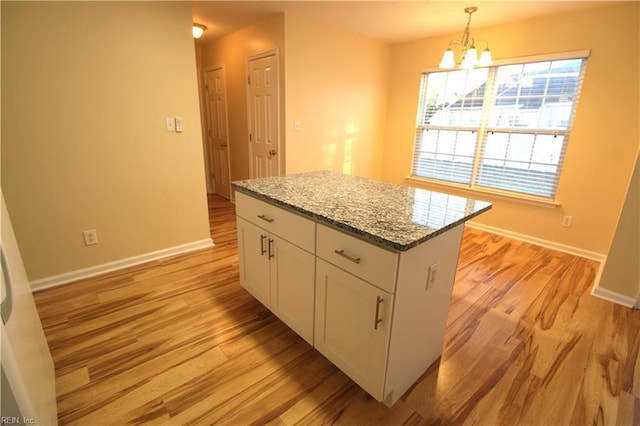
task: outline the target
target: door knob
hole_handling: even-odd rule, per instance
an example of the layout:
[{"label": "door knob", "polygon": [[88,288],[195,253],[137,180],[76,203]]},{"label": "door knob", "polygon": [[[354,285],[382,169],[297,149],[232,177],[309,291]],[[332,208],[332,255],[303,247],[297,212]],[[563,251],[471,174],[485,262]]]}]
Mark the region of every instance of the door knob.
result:
[{"label": "door knob", "polygon": [[269,152],[270,155],[275,155],[277,154],[277,150],[275,149],[271,149]]}]

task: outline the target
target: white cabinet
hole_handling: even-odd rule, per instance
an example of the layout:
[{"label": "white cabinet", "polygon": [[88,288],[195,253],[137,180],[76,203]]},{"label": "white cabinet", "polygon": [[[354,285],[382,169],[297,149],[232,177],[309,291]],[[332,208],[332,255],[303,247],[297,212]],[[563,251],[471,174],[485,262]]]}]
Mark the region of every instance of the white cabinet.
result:
[{"label": "white cabinet", "polygon": [[394,293],[397,270],[398,254],[347,234],[319,224],[317,230],[316,255],[339,267],[388,292]]},{"label": "white cabinet", "polygon": [[314,289],[315,277],[315,255],[300,246],[312,247],[315,240],[315,223],[299,216],[246,196],[240,193],[236,193],[236,205],[241,285],[309,343],[313,344]]},{"label": "white cabinet", "polygon": [[391,407],[441,354],[451,293],[455,275],[463,225],[458,226],[407,251],[396,253],[366,242],[353,236],[319,224],[317,228],[317,245],[315,347],[372,396]]},{"label": "white cabinet", "polygon": [[273,242],[272,248],[273,252],[270,267],[271,298],[270,309],[291,328],[309,343],[313,345],[314,317],[314,284],[315,256],[278,237],[272,236]]},{"label": "white cabinet", "polygon": [[246,288],[253,296],[266,306],[270,306],[270,260],[268,256],[269,233],[263,229],[255,225],[240,217],[237,217],[237,225],[240,267],[240,279],[242,286]]},{"label": "white cabinet", "polygon": [[236,205],[240,259],[240,279],[243,286],[295,331],[317,349],[372,396],[391,407],[441,354],[463,228],[462,223],[406,251],[392,251],[252,197],[236,191]]},{"label": "white cabinet", "polygon": [[393,295],[384,291],[353,275],[323,260],[318,258],[316,273],[316,297],[315,346],[318,350],[377,400],[383,400],[383,395],[388,345],[391,327],[391,314],[393,303]]}]

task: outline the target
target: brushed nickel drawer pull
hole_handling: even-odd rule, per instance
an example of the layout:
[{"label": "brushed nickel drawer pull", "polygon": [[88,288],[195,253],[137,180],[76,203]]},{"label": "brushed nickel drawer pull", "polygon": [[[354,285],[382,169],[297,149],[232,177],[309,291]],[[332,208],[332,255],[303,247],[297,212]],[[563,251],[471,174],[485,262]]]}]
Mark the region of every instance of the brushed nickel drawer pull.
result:
[{"label": "brushed nickel drawer pull", "polygon": [[379,317],[380,311],[380,304],[385,300],[379,296],[377,296],[376,304],[376,308],[374,326],[374,330],[378,330],[378,326],[382,321],[381,317],[380,319]]},{"label": "brushed nickel drawer pull", "polygon": [[275,256],[274,252],[273,247],[274,240],[270,238],[268,241],[268,259],[270,259],[274,257]]},{"label": "brushed nickel drawer pull", "polygon": [[263,256],[267,251],[266,247],[265,249],[265,244],[264,244],[267,237],[267,236],[262,234],[260,235],[261,239],[261,256]]},{"label": "brushed nickel drawer pull", "polygon": [[335,249],[334,252],[339,255],[354,263],[359,264],[361,260],[359,257],[353,257],[348,254],[345,253],[344,250],[339,250]]},{"label": "brushed nickel drawer pull", "polygon": [[274,220],[273,218],[269,218],[264,215],[258,215],[258,219],[259,218],[265,221],[270,223],[274,222]]}]

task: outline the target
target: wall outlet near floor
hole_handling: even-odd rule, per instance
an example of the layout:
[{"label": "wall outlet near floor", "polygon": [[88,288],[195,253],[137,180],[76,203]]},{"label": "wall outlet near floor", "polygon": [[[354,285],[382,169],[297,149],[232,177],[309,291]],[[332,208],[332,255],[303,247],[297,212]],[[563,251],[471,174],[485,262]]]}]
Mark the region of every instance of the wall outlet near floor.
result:
[{"label": "wall outlet near floor", "polygon": [[572,216],[567,216],[569,215],[565,216],[564,216],[562,220],[562,226],[565,227],[570,228],[572,225]]},{"label": "wall outlet near floor", "polygon": [[97,234],[96,230],[92,229],[90,230],[84,230],[83,232],[84,242],[86,246],[94,245],[98,243]]},{"label": "wall outlet near floor", "polygon": [[428,267],[428,269],[426,289],[427,291],[435,282],[437,269],[439,264],[437,262]]}]

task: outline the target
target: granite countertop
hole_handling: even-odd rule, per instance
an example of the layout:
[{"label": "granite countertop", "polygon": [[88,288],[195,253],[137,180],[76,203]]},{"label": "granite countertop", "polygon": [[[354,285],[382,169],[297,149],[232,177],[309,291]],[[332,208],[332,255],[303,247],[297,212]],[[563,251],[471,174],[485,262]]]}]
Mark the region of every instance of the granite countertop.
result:
[{"label": "granite countertop", "polygon": [[347,232],[393,251],[406,251],[490,209],[492,205],[487,202],[416,188],[381,182],[365,178],[326,171],[322,171],[283,176],[254,179],[232,182],[232,186],[236,191],[247,194],[306,216],[316,221]]}]

